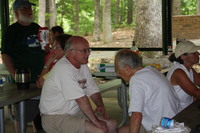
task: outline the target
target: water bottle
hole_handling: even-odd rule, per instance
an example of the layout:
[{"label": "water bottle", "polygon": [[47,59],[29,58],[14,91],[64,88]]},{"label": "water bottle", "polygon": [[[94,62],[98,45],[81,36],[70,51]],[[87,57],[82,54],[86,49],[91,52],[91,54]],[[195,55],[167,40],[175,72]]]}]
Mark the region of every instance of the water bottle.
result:
[{"label": "water bottle", "polygon": [[169,128],[167,129],[171,128],[174,128],[175,122],[175,120],[165,117],[164,116],[161,120],[160,125],[161,126],[165,128]]},{"label": "water bottle", "polygon": [[173,52],[172,46],[168,46],[168,48],[167,55],[171,55]]},{"label": "water bottle", "polygon": [[132,44],[131,50],[137,53],[138,54],[140,54],[139,50],[136,46],[134,40]]}]

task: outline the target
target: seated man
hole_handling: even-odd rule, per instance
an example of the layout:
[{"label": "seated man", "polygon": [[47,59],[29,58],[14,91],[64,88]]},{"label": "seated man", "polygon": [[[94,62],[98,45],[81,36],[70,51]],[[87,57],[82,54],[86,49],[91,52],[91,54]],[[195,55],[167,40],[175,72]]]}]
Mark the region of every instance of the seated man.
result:
[{"label": "seated man", "polygon": [[127,133],[125,132],[134,133],[145,132],[139,127],[144,126],[145,130],[149,132],[153,125],[158,125],[162,117],[167,117],[171,118],[177,114],[180,110],[180,105],[179,100],[171,85],[164,75],[154,68],[149,66],[142,68],[142,59],[139,55],[134,52],[130,50],[121,50],[116,54],[115,59],[115,69],[118,76],[125,80],[123,81],[129,82],[129,87],[130,105],[128,110],[130,117],[130,126],[122,127],[119,129],[119,133]]},{"label": "seated man", "polygon": [[[108,133],[115,133],[117,124],[116,121],[108,119],[99,89],[95,83],[87,66],[88,60],[90,53],[89,44],[87,40],[81,37],[77,36],[72,36],[67,42],[65,46],[66,55],[58,61],[50,72],[47,78],[44,83],[42,91],[40,103],[39,107],[42,115],[42,125],[45,131],[49,133],[67,133],[65,132],[74,133]],[[94,112],[89,101],[88,97],[90,97],[96,105],[97,107]],[[95,115],[95,111],[96,112],[103,115]]]}]

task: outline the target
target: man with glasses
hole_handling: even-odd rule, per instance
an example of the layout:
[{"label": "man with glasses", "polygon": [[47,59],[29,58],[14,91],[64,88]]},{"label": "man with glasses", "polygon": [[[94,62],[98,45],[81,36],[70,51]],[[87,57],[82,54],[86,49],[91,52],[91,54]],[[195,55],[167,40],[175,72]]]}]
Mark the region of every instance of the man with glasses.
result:
[{"label": "man with glasses", "polygon": [[[65,49],[66,55],[57,62],[49,74],[49,75],[45,81],[43,86],[40,103],[39,107],[42,115],[42,126],[46,132],[57,133],[64,133],[68,132],[73,133],[93,133],[97,132],[106,133],[115,133],[117,124],[116,121],[108,119],[108,117],[102,99],[99,89],[95,83],[92,77],[89,69],[87,65],[90,52],[89,44],[87,40],[82,37],[74,36],[69,39],[65,45]],[[97,109],[93,110],[89,98],[95,103]]]},{"label": "man with glasses", "polygon": [[[44,64],[44,53],[41,49],[40,42],[39,44],[38,37],[38,30],[40,26],[32,21],[34,20],[34,14],[33,16],[32,6],[35,5],[27,0],[15,0],[13,4],[13,9],[17,22],[11,25],[7,28],[6,33],[3,38],[2,49],[2,58],[3,62],[10,74],[11,74],[14,78],[16,69],[23,67],[27,67],[30,68],[31,74],[31,82],[36,84],[36,80],[38,76],[43,68]],[[25,118],[26,118],[25,122],[29,122],[33,120],[34,116],[39,113],[39,111],[38,107],[39,101],[37,100],[30,100],[25,102]],[[16,132],[19,132],[19,124],[18,111],[16,110],[15,120]]]}]

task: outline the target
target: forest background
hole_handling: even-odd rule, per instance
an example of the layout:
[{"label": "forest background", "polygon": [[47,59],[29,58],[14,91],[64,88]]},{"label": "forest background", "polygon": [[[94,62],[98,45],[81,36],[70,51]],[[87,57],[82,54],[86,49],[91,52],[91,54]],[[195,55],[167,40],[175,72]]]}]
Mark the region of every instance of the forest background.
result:
[{"label": "forest background", "polygon": [[[142,41],[141,45],[142,44],[148,47],[152,47],[151,44],[157,47],[161,46],[162,34],[160,29],[162,28],[161,0],[29,0],[37,5],[33,7],[35,19],[34,21],[39,24],[43,27],[48,27],[50,28],[56,25],[63,26],[65,33],[83,36],[89,40],[91,47],[132,47],[132,41],[136,38],[141,38],[141,40],[137,40],[137,42]],[[200,14],[200,0],[171,0],[172,6],[172,15],[195,15]],[[9,11],[10,25],[16,21],[13,13],[12,6],[14,0],[9,0]],[[156,54],[150,53],[150,56]],[[106,62],[104,58],[103,61],[98,62]],[[151,21],[155,23],[153,26]],[[0,41],[1,39],[1,31],[0,33]]]},{"label": "forest background", "polygon": [[[35,16],[35,22],[40,24],[43,28],[45,26],[50,28],[56,25],[63,26],[65,33],[71,34],[73,35],[90,36],[91,41],[95,42],[102,41],[103,44],[105,44],[113,41],[113,34],[111,33],[117,34],[116,31],[121,31],[128,30],[127,35],[125,32],[121,33],[127,36],[131,34],[132,40],[134,39],[134,33],[136,26],[136,16],[137,14],[136,9],[136,5],[139,6],[139,4],[147,4],[148,7],[152,5],[147,3],[152,2],[152,0],[147,0],[149,1],[141,2],[144,0],[29,0],[37,5],[33,7]],[[200,0],[172,0],[173,15],[191,15],[200,14]],[[12,9],[12,5],[14,0],[9,0],[10,18],[10,24],[12,24],[15,20]]]}]

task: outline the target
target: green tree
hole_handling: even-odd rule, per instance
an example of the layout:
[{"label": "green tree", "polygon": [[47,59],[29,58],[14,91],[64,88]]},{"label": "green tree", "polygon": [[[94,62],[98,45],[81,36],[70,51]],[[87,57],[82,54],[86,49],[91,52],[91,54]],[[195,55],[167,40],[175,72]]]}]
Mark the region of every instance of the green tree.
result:
[{"label": "green tree", "polygon": [[111,1],[109,0],[103,0],[103,26],[102,24],[103,28],[103,39],[104,43],[108,43],[112,41],[112,35],[111,20]]},{"label": "green tree", "polygon": [[127,18],[127,24],[130,25],[133,21],[133,0],[128,0],[128,5]]},{"label": "green tree", "polygon": [[197,0],[182,0],[181,5],[181,14],[184,15],[195,15],[196,13],[196,8]]},{"label": "green tree", "polygon": [[94,3],[94,11],[95,9],[94,16],[94,26],[93,37],[93,41],[100,41],[100,12],[101,14],[100,10],[101,12],[100,7],[100,0],[95,0]]}]

